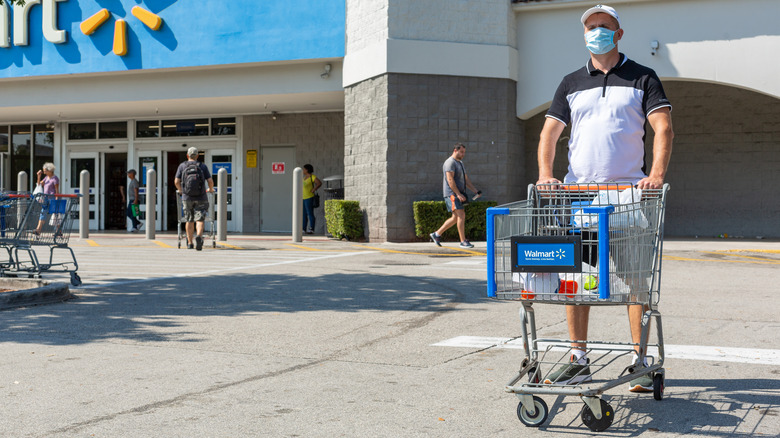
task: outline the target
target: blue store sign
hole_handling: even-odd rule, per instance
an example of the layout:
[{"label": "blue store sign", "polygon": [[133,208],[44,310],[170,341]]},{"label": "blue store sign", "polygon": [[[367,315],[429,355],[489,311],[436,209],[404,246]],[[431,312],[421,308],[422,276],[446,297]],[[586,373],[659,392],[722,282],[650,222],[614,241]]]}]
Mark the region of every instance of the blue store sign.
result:
[{"label": "blue store sign", "polygon": [[25,6],[0,4],[0,77],[19,77],[202,66],[344,57],[345,0],[114,0],[110,2],[99,0],[26,0]]}]

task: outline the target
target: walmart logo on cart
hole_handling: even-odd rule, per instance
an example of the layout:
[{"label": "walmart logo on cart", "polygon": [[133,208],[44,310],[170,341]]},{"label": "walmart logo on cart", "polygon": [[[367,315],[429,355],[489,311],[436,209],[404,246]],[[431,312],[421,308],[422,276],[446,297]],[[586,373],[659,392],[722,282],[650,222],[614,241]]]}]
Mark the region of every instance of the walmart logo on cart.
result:
[{"label": "walmart logo on cart", "polygon": [[525,242],[517,244],[516,253],[516,266],[550,266],[555,265],[576,266],[576,257],[575,253],[576,249],[574,243],[564,242],[547,243],[537,242]]},{"label": "walmart logo on cart", "polygon": [[526,259],[542,259],[551,260],[558,259],[562,259],[566,256],[562,248],[557,250],[549,251],[525,250],[524,253]]}]

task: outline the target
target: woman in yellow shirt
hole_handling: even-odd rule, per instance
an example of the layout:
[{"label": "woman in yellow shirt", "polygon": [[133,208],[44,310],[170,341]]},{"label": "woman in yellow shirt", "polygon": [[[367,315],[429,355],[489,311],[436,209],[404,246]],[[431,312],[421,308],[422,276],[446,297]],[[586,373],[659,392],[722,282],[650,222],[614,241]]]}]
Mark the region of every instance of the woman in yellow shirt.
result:
[{"label": "woman in yellow shirt", "polygon": [[[303,204],[303,231],[307,234],[313,234],[315,227],[315,221],[313,201],[314,196],[317,190],[321,187],[322,183],[320,179],[313,174],[313,167],[310,163],[303,166],[303,188],[302,192]],[[306,229],[309,222],[311,227],[312,228]]]}]

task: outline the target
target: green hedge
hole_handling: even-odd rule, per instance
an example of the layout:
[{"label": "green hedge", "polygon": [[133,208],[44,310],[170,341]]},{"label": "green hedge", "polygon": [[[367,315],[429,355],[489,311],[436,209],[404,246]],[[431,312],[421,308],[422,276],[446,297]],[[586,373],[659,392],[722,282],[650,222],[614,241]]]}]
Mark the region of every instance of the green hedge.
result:
[{"label": "green hedge", "polygon": [[[452,214],[448,212],[444,201],[418,201],[413,203],[416,236],[420,238],[428,238],[429,234],[437,230]],[[465,227],[466,237],[471,240],[486,240],[486,209],[497,205],[496,201],[473,201],[465,205],[466,220]],[[444,240],[459,241],[456,225],[445,232],[443,236]]]},{"label": "green hedge", "polygon": [[327,225],[327,231],[335,238],[341,239],[356,240],[364,237],[363,220],[363,215],[358,201],[338,200],[326,200],[324,204],[325,218]]}]

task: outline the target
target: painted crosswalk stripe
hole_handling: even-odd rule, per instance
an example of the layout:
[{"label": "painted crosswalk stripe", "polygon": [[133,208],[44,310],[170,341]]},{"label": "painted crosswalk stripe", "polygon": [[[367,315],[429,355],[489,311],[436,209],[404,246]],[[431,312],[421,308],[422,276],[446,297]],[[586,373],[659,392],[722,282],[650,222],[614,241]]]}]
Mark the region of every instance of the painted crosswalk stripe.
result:
[{"label": "painted crosswalk stripe", "polygon": [[[685,345],[673,345],[665,344],[664,348],[667,359],[700,360],[722,362],[730,362],[769,365],[780,365],[780,350],[728,347]],[[448,347],[482,349],[493,348],[516,349],[523,349],[522,338],[463,336],[459,336],[430,345],[440,347]],[[609,345],[596,343],[588,343],[592,348],[612,348],[616,350],[629,350],[633,347],[628,345],[622,346]],[[657,351],[650,348],[650,355],[658,355]],[[542,348],[550,344],[541,344]]]}]

